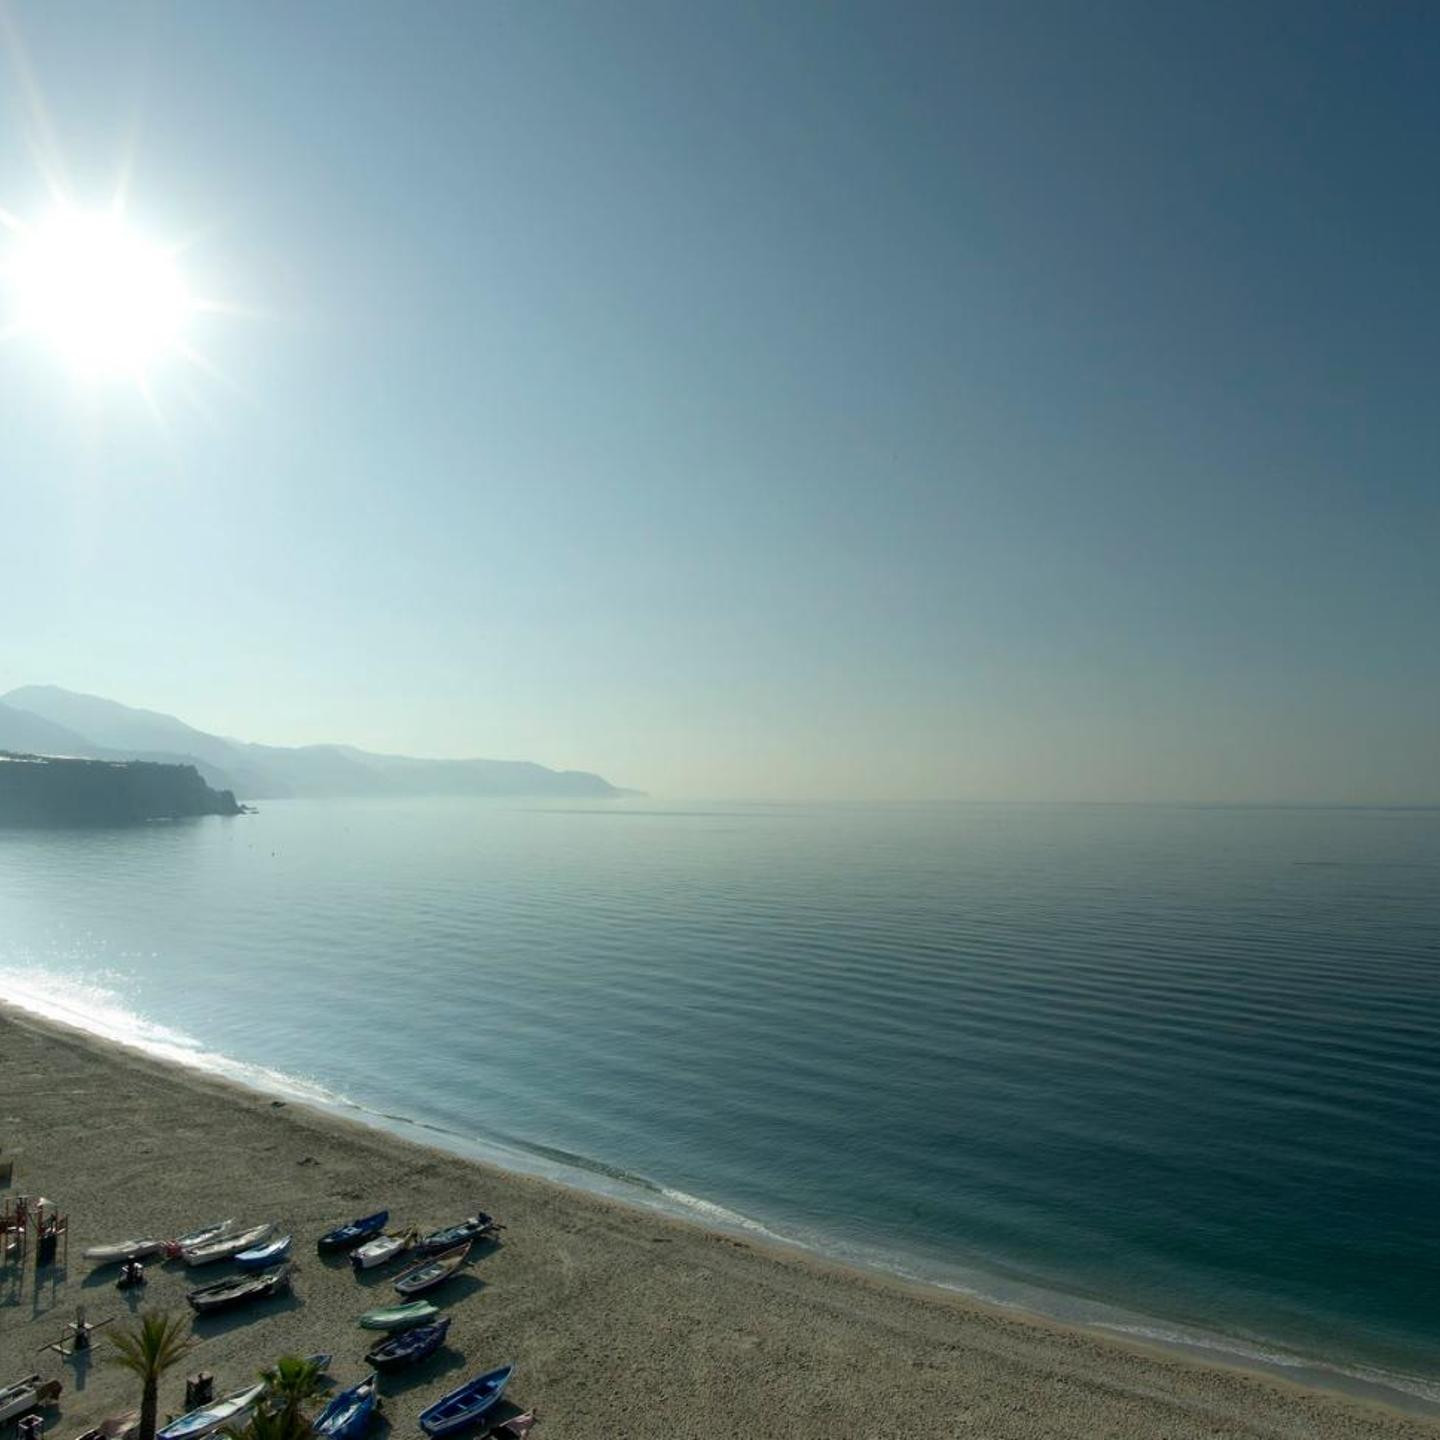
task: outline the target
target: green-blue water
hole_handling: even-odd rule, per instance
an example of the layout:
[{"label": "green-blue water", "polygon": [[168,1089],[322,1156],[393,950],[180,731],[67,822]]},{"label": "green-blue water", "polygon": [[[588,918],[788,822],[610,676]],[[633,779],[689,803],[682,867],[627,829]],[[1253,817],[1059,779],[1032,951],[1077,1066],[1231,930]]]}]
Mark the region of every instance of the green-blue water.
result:
[{"label": "green-blue water", "polygon": [[98,832],[0,833],[0,991],[202,1063],[265,1067],[376,1111],[419,1119],[511,1160],[896,1268],[1073,1315],[1235,1348],[1427,1378],[1440,1334],[1440,811],[1001,806],[875,808],[659,807],[637,801],[580,811],[471,802],[271,802],[255,817]]}]

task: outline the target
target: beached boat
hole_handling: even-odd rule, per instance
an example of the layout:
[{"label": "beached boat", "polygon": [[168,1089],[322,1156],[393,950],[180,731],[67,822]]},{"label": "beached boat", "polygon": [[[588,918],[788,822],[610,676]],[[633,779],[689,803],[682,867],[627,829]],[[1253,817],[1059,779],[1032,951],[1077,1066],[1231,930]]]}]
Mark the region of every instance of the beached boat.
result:
[{"label": "beached boat", "polygon": [[189,1412],[157,1431],[155,1440],[199,1440],[226,1426],[239,1429],[259,1401],[266,1388],[263,1382],[247,1387],[208,1405]]},{"label": "beached boat", "polygon": [[268,1222],[237,1233],[233,1233],[193,1246],[182,1247],[180,1256],[188,1266],[199,1266],[230,1258],[257,1245],[268,1237],[276,1228],[273,1222]]},{"label": "beached boat", "polygon": [[393,1231],[367,1242],[351,1252],[351,1263],[359,1271],[378,1267],[411,1248],[416,1239],[416,1231]]},{"label": "beached boat", "polygon": [[424,1323],[439,1312],[437,1307],[425,1301],[418,1301],[408,1304],[381,1308],[368,1312],[360,1317],[358,1322],[363,1328],[393,1331],[404,1330]]},{"label": "beached boat", "polygon": [[218,1222],[213,1222],[197,1227],[186,1233],[175,1238],[171,1243],[182,1249],[195,1247],[236,1233],[241,1228],[234,1216]]},{"label": "beached boat", "polygon": [[0,1423],[25,1414],[42,1404],[58,1398],[62,1388],[59,1380],[43,1382],[39,1374],[33,1374],[21,1380],[0,1388]]},{"label": "beached boat", "polygon": [[237,1233],[239,1226],[237,1219],[228,1218],[218,1222],[211,1222],[165,1242],[164,1252],[168,1259],[179,1258],[185,1250],[197,1248]]},{"label": "beached boat", "polygon": [[433,1437],[448,1435],[478,1421],[499,1401],[514,1370],[514,1365],[506,1365],[481,1375],[452,1391],[420,1413],[419,1422],[426,1435]]},{"label": "beached boat", "polygon": [[81,1433],[75,1440],[131,1440],[138,1430],[141,1413],[137,1410],[122,1413],[108,1417],[98,1425]]},{"label": "beached boat", "polygon": [[466,1241],[446,1252],[423,1261],[400,1274],[394,1282],[394,1287],[400,1295],[413,1295],[435,1287],[447,1279],[463,1264],[470,1247],[470,1242]]},{"label": "beached boat", "polygon": [[289,1266],[282,1266],[263,1275],[252,1276],[240,1275],[188,1292],[187,1302],[198,1314],[210,1314],[258,1299],[271,1298],[289,1289]]},{"label": "beached boat", "polygon": [[88,1247],[82,1252],[84,1258],[99,1266],[120,1262],[134,1258],[141,1258],[153,1255],[165,1249],[167,1241],[147,1238],[122,1241]]},{"label": "beached boat", "polygon": [[293,1237],[288,1235],[271,1239],[253,1248],[237,1253],[234,1257],[234,1262],[240,1269],[253,1272],[265,1270],[285,1259],[290,1250]]},{"label": "beached boat", "polygon": [[368,1216],[356,1219],[333,1229],[320,1236],[316,1247],[321,1251],[348,1250],[378,1236],[383,1230],[390,1216],[387,1209]]},{"label": "beached boat", "polygon": [[418,1241],[417,1247],[423,1254],[432,1255],[448,1250],[463,1241],[471,1241],[491,1236],[501,1228],[492,1216],[483,1212],[478,1213],[454,1225],[429,1233]]},{"label": "beached boat", "polygon": [[333,1397],[313,1420],[313,1430],[316,1435],[325,1437],[329,1440],[359,1440],[369,1427],[377,1408],[376,1376],[372,1373],[365,1380]]},{"label": "beached boat", "polygon": [[396,1369],[415,1363],[433,1353],[444,1343],[452,1320],[448,1316],[434,1323],[411,1329],[384,1341],[370,1350],[365,1356],[366,1362],[382,1369]]}]

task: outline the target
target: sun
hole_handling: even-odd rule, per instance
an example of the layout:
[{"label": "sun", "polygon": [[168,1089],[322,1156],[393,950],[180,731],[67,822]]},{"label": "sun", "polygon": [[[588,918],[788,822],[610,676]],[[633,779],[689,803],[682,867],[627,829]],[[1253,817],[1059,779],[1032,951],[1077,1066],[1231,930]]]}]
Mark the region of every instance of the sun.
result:
[{"label": "sun", "polygon": [[172,253],[135,232],[117,214],[65,208],[34,224],[20,227],[16,243],[2,266],[14,306],[14,331],[33,335],[59,356],[69,369],[86,378],[125,377],[142,381],[157,363],[184,350],[186,330],[196,304]]}]

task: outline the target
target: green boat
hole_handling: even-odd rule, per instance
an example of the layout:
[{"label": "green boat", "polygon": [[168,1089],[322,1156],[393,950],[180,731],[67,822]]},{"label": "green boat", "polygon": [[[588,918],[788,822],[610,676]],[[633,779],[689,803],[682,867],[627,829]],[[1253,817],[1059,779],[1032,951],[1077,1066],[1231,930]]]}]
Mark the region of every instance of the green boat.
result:
[{"label": "green boat", "polygon": [[429,1302],[417,1301],[405,1305],[386,1307],[368,1312],[360,1317],[359,1324],[366,1328],[390,1331],[403,1330],[425,1322],[438,1312],[437,1307]]}]

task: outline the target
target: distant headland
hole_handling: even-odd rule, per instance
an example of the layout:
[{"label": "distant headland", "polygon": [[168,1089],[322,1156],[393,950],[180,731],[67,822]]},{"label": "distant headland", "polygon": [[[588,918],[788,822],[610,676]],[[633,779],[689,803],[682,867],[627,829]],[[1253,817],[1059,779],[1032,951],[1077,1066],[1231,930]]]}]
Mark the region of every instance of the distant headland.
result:
[{"label": "distant headland", "polygon": [[117,825],[209,815],[238,815],[244,810],[230,790],[215,790],[206,784],[193,765],[63,758],[0,751],[0,825]]},{"label": "distant headland", "polygon": [[200,731],[175,717],[52,686],[25,686],[0,696],[0,749],[25,754],[111,761],[143,761],[192,767],[208,786],[249,800],[303,797],[459,795],[604,799],[632,794],[587,771],[557,771],[531,762],[484,759],[428,759],[374,753],[339,744],[286,747],[252,744]]}]

